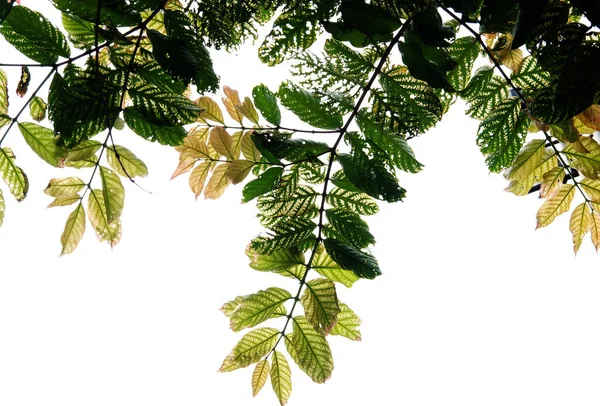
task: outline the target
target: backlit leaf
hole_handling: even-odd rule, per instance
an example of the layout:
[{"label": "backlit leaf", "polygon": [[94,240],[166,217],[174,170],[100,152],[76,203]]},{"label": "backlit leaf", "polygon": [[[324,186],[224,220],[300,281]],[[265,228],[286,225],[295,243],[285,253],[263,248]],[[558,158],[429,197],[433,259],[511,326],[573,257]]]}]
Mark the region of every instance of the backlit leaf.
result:
[{"label": "backlit leaf", "polygon": [[102,145],[100,142],[93,140],[86,140],[73,147],[68,150],[67,157],[67,161],[80,161],[89,158],[95,154],[99,150]]},{"label": "backlit leaf", "polygon": [[506,176],[507,180],[517,180],[521,182],[529,176],[534,170],[539,162],[543,159],[545,148],[545,140],[537,139],[538,140],[533,140],[523,147],[515,159],[512,165],[509,169]]},{"label": "backlit leaf", "polygon": [[229,180],[226,174],[230,163],[223,163],[215,168],[210,179],[206,185],[204,191],[204,195],[206,199],[216,199],[223,195],[226,189],[229,184]]},{"label": "backlit leaf", "polygon": [[373,279],[381,274],[377,261],[373,256],[365,252],[359,250],[346,243],[333,239],[328,238],[323,241],[326,251],[335,262],[343,268],[351,271],[361,278]]},{"label": "backlit leaf", "polygon": [[220,108],[216,102],[207,96],[202,96],[194,102],[201,110],[199,115],[200,121],[212,121],[220,124],[224,124],[224,120],[222,112]]},{"label": "backlit leaf", "polygon": [[232,184],[237,184],[243,181],[254,167],[255,163],[250,161],[244,160],[236,160],[238,161],[231,162],[226,173]]},{"label": "backlit leaf", "polygon": [[338,302],[340,308],[340,312],[337,316],[337,322],[329,334],[334,335],[339,335],[354,341],[361,341],[361,333],[359,329],[361,322],[360,318],[344,303]]},{"label": "backlit leaf", "polygon": [[229,160],[235,160],[239,157],[236,155],[235,150],[232,138],[224,128],[219,126],[213,128],[210,132],[209,142],[215,150]]},{"label": "backlit leaf", "polygon": [[543,175],[542,180],[540,184],[540,198],[548,198],[554,195],[560,188],[562,184],[564,176],[564,168],[560,167],[555,167]]},{"label": "backlit leaf", "polygon": [[288,109],[296,115],[303,121],[310,125],[320,128],[327,129],[337,129],[342,127],[343,124],[342,115],[334,111],[325,104],[317,97],[308,91],[298,87],[290,82],[285,82],[280,86],[278,94],[282,104]]},{"label": "backlit leaf", "polygon": [[271,318],[285,316],[287,313],[284,303],[293,296],[289,292],[281,288],[271,287],[253,294],[245,296],[236,309],[230,316],[230,326],[232,330],[236,332],[248,327],[253,327]]},{"label": "backlit leaf", "polygon": [[600,215],[596,209],[594,209],[591,221],[590,230],[591,235],[591,239],[596,250],[597,252],[600,248]]},{"label": "backlit leaf", "polygon": [[233,299],[225,303],[219,310],[223,312],[225,316],[230,317],[244,298],[245,297],[240,295]]},{"label": "backlit leaf", "polygon": [[171,180],[181,175],[190,171],[194,168],[194,166],[196,163],[196,159],[189,157],[187,157],[183,156],[185,157],[180,157],[179,163],[177,167],[171,177]]},{"label": "backlit leaf", "polygon": [[576,254],[579,249],[585,235],[589,232],[592,225],[592,220],[593,214],[589,206],[586,202],[582,202],[573,211],[570,219],[569,228],[573,236],[574,250]]},{"label": "backlit leaf", "polygon": [[241,151],[243,155],[246,159],[254,162],[258,162],[261,157],[260,153],[252,140],[251,136],[252,132],[247,130],[243,135],[241,139]]},{"label": "backlit leaf", "polygon": [[60,239],[62,247],[61,256],[71,253],[78,245],[85,231],[85,211],[82,203],[79,203],[73,212],[69,216],[66,222],[65,227]]},{"label": "backlit leaf", "polygon": [[96,233],[96,235],[99,241],[107,241],[113,248],[120,241],[121,235],[121,225],[118,219],[112,223],[108,221],[105,203],[102,190],[94,189],[90,189],[88,196],[88,210],[87,214],[90,222]]},{"label": "backlit leaf", "polygon": [[299,367],[314,381],[318,383],[324,383],[331,375],[333,368],[333,359],[329,345],[325,337],[311,326],[304,316],[297,316],[292,319],[293,323],[293,332],[287,335],[285,342],[286,347],[289,353]]},{"label": "backlit leaf", "polygon": [[192,191],[194,192],[196,199],[200,196],[204,187],[208,175],[214,166],[214,163],[210,162],[202,162],[194,168],[190,174],[189,181],[189,185]]},{"label": "backlit leaf", "polygon": [[323,276],[335,282],[341,283],[347,287],[351,287],[356,281],[360,279],[354,272],[341,268],[327,253],[322,244],[320,244],[317,248],[315,255],[312,262],[311,269],[313,269]]},{"label": "backlit leaf", "polygon": [[11,149],[6,147],[0,148],[0,175],[8,186],[11,193],[18,201],[22,201],[28,193],[29,185],[28,179],[22,169],[15,165],[15,156]]},{"label": "backlit leaf", "polygon": [[253,371],[251,385],[252,383],[252,390],[253,396],[256,396],[263,387],[269,377],[271,368],[271,366],[266,358],[257,363]]},{"label": "backlit leaf", "polygon": [[304,292],[301,299],[305,312],[306,320],[311,324],[314,329],[327,336],[337,321],[337,316],[340,311],[338,304],[337,296],[334,282],[327,279],[319,278],[307,282]]},{"label": "backlit leaf", "polygon": [[53,130],[44,127],[34,123],[19,123],[18,126],[21,133],[27,143],[36,154],[50,165],[56,167],[63,167],[67,154],[67,150],[63,147],[57,145],[57,138]]},{"label": "backlit leaf", "polygon": [[118,145],[107,147],[107,160],[112,169],[120,175],[123,176],[133,178],[138,176],[141,177],[146,177],[148,174],[148,168],[135,154],[128,149]]},{"label": "backlit leaf", "polygon": [[356,214],[348,210],[335,208],[326,210],[326,216],[329,222],[328,228],[324,229],[325,236],[332,238],[336,238],[358,248],[365,248],[375,243],[374,237],[370,232],[367,223]]},{"label": "backlit leaf", "polygon": [[279,336],[279,331],[274,328],[258,328],[244,335],[232,350],[230,354],[224,360],[219,370],[221,372],[229,372],[237,369],[246,367],[257,362],[269,353],[276,343]]},{"label": "backlit leaf", "polygon": [[254,124],[258,125],[259,118],[258,113],[255,108],[250,98],[245,97],[243,102],[236,106],[239,112],[240,112],[249,120]]},{"label": "backlit leaf", "polygon": [[279,167],[273,167],[268,169],[257,177],[257,178],[247,183],[244,187],[242,193],[243,197],[242,201],[247,202],[257,197],[272,191],[279,185],[283,172],[283,168]]},{"label": "backlit leaf", "polygon": [[271,357],[271,385],[279,401],[281,406],[285,405],[291,394],[292,387],[291,372],[289,365],[284,355],[278,351],[274,351]]},{"label": "backlit leaf", "polygon": [[0,227],[2,226],[5,215],[5,202],[2,190],[0,188]]},{"label": "backlit leaf", "polygon": [[195,159],[202,159],[213,160],[213,154],[209,148],[202,139],[193,135],[189,135],[184,138],[182,145],[175,146],[175,150],[180,153],[180,158],[185,158],[187,157]]},{"label": "backlit leaf", "polygon": [[75,195],[71,195],[63,197],[58,197],[53,200],[47,207],[48,208],[57,207],[68,206],[78,202],[81,201],[81,196],[77,194]]},{"label": "backlit leaf", "polygon": [[251,241],[251,247],[262,254],[269,254],[280,249],[300,247],[305,244],[310,244],[315,238],[313,231],[318,225],[312,221],[301,217],[286,217],[281,218],[276,224],[269,227],[272,231],[265,235],[257,237]]},{"label": "backlit leaf", "polygon": [[8,90],[8,79],[6,74],[4,70],[0,69],[0,128],[10,123],[12,121],[8,115],[8,107],[9,103]]},{"label": "backlit leaf", "polygon": [[267,121],[275,126],[279,126],[281,122],[281,114],[276,97],[265,85],[261,84],[254,87],[252,93],[256,106]]},{"label": "backlit leaf", "polygon": [[600,131],[600,104],[593,104],[577,116],[587,127],[596,131]]},{"label": "backlit leaf", "polygon": [[347,209],[361,215],[373,215],[379,211],[376,201],[364,193],[358,192],[354,192],[336,187],[329,192],[326,199],[328,204],[334,207]]},{"label": "backlit leaf", "polygon": [[35,96],[31,101],[29,105],[31,117],[36,121],[40,122],[46,118],[47,105],[41,97]]},{"label": "backlit leaf", "polygon": [[575,193],[574,185],[570,184],[564,184],[555,195],[544,202],[538,211],[536,216],[537,218],[537,228],[544,227],[552,223],[553,220],[559,215],[569,210],[570,205]]},{"label": "backlit leaf", "polygon": [[88,185],[81,179],[77,177],[68,177],[66,178],[54,178],[50,180],[47,186],[44,190],[44,193],[50,196],[58,198],[71,196],[75,195],[85,187]]},{"label": "backlit leaf", "polygon": [[131,106],[124,109],[123,113],[123,117],[128,127],[134,131],[138,135],[147,140],[165,145],[180,145],[186,135],[186,130],[180,125],[174,125],[158,120],[154,117],[148,116],[136,106]]},{"label": "backlit leaf", "polygon": [[277,273],[281,275],[293,278],[300,280],[304,274],[305,270],[304,259],[303,254],[293,249],[282,249],[274,251],[269,254],[262,254],[253,249],[249,245],[246,250],[246,254],[250,261],[250,267],[255,270],[263,272],[267,271]]},{"label": "backlit leaf", "polygon": [[102,190],[106,212],[107,222],[111,224],[121,216],[124,204],[125,193],[124,188],[118,175],[110,169],[103,166],[99,166],[100,177],[102,184]]}]

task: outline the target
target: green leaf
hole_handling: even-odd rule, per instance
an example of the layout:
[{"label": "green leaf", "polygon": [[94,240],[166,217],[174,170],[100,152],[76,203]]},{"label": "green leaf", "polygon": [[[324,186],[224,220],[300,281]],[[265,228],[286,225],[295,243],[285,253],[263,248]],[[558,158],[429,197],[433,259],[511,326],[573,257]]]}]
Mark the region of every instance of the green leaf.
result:
[{"label": "green leaf", "polygon": [[326,250],[333,260],[343,268],[352,271],[360,278],[373,279],[382,274],[375,258],[371,255],[355,248],[350,245],[335,239],[325,239],[323,242]]},{"label": "green leaf", "polygon": [[315,238],[313,232],[317,225],[313,221],[302,218],[292,218],[284,217],[274,226],[269,227],[274,231],[267,236],[259,236],[252,240],[251,244],[252,248],[262,254],[271,254],[277,250],[296,247],[311,241]]},{"label": "green leaf", "polygon": [[71,253],[75,250],[82,238],[85,230],[85,211],[82,203],[80,202],[75,209],[69,216],[67,220],[62,234],[60,240],[62,247],[61,256]]},{"label": "green leaf", "polygon": [[272,154],[276,159],[287,159],[288,161],[295,162],[307,159],[318,163],[317,157],[325,154],[330,151],[329,145],[325,143],[306,139],[278,139],[269,133],[260,133],[255,130],[251,136],[256,146],[262,151],[266,151]]},{"label": "green leaf", "polygon": [[318,128],[327,129],[337,129],[342,127],[343,124],[342,115],[334,111],[325,104],[317,97],[311,93],[289,82],[283,82],[279,89],[278,94],[282,104],[302,120],[308,124]]},{"label": "green leaf", "polygon": [[292,388],[291,371],[288,363],[284,355],[278,351],[274,351],[271,357],[271,385],[279,401],[281,406],[285,405],[290,397]]},{"label": "green leaf", "polygon": [[271,66],[277,65],[293,55],[294,51],[302,51],[307,49],[316,41],[319,28],[317,17],[311,8],[309,3],[299,3],[294,7],[290,7],[284,10],[274,22],[272,30],[266,37],[259,49],[258,54],[261,61]]},{"label": "green leaf", "polygon": [[245,297],[240,295],[233,299],[225,303],[219,310],[223,312],[225,316],[230,317],[237,308],[241,302],[244,298]]},{"label": "green leaf", "polygon": [[379,210],[376,201],[364,193],[349,191],[335,186],[329,193],[326,198],[327,203],[334,207],[347,209],[361,215],[371,215],[376,214]]},{"label": "green leaf", "polygon": [[587,202],[582,202],[574,209],[570,221],[570,225],[569,227],[573,237],[574,251],[576,254],[580,247],[584,237],[590,230],[592,226],[592,220],[593,214]]},{"label": "green leaf", "polygon": [[90,189],[88,197],[88,218],[97,235],[98,241],[107,241],[112,248],[120,241],[121,235],[121,227],[120,220],[118,219],[112,223],[108,221],[107,212],[103,192],[97,189]]},{"label": "green leaf", "polygon": [[360,318],[344,303],[338,302],[340,308],[340,312],[337,316],[337,322],[329,334],[334,335],[339,335],[354,341],[361,341],[361,333],[359,329],[361,322]]},{"label": "green leaf", "polygon": [[0,32],[8,42],[23,54],[33,60],[42,64],[50,65],[56,63],[60,56],[67,58],[70,54],[69,46],[62,32],[56,28],[53,24],[40,13],[23,6],[20,6],[13,9],[0,26]]},{"label": "green leaf", "polygon": [[7,2],[0,2],[0,25],[6,17],[10,12],[15,2],[11,1],[12,2],[5,1]]},{"label": "green leaf", "polygon": [[522,182],[532,173],[544,157],[545,149],[545,140],[539,139],[530,141],[527,145],[524,146],[515,159],[512,165],[507,172],[506,177],[509,180],[515,180]]},{"label": "green leaf", "polygon": [[29,105],[31,117],[36,121],[40,122],[46,118],[47,105],[41,97],[36,96],[32,98],[32,99]]},{"label": "green leaf", "polygon": [[75,195],[71,195],[64,197],[59,197],[54,199],[47,207],[48,208],[57,207],[68,206],[81,201],[81,196],[77,194]]},{"label": "green leaf", "polygon": [[136,87],[128,89],[128,93],[134,105],[144,116],[149,118],[153,122],[161,123],[167,125],[180,125],[194,123],[199,116],[201,109],[192,102],[183,96],[172,92],[166,91],[156,86],[149,84],[143,84]]},{"label": "green leaf", "polygon": [[5,202],[2,190],[0,188],[0,228],[2,225],[4,220],[5,214]]},{"label": "green leaf", "polygon": [[111,170],[103,166],[99,166],[100,177],[102,184],[102,191],[105,205],[107,221],[110,225],[121,216],[124,204],[125,193],[124,188],[118,175]]},{"label": "green leaf", "polygon": [[289,292],[280,288],[272,287],[244,297],[230,317],[230,326],[232,330],[236,332],[248,327],[253,327],[271,318],[285,316],[287,313],[284,303],[293,296]]},{"label": "green leaf", "polygon": [[252,382],[251,380],[253,396],[257,395],[263,387],[269,377],[271,368],[271,366],[266,358],[257,363],[253,372],[252,377]]},{"label": "green leaf", "polygon": [[143,112],[136,107],[126,107],[123,113],[124,119],[127,125],[137,134],[143,138],[153,142],[156,141],[164,145],[179,145],[187,135],[186,130],[181,126],[176,126],[157,121],[150,117],[145,116]]},{"label": "green leaf", "polygon": [[[94,24],[72,14],[63,12],[62,15],[62,24],[68,35],[70,40],[76,48],[91,49],[94,47],[96,40],[96,33]],[[98,39],[99,43],[106,41],[109,36],[107,31],[99,27],[98,32]]]},{"label": "green leaf", "polygon": [[334,282],[328,279],[319,278],[306,282],[306,287],[301,299],[305,312],[306,320],[311,324],[314,329],[324,335],[328,334],[337,322],[337,316],[340,311],[338,304],[337,295]]},{"label": "green leaf", "polygon": [[420,45],[420,44],[415,41],[408,41],[406,42],[400,42],[398,44],[402,57],[402,61],[407,67],[411,75],[415,78],[425,81],[430,86],[434,88],[443,88],[449,91],[455,91],[447,78],[446,72],[437,65],[426,58]]},{"label": "green leaf", "polygon": [[9,96],[8,95],[8,79],[6,74],[4,70],[0,69],[0,128],[10,123],[12,119],[8,115]]},{"label": "green leaf", "polygon": [[391,34],[401,26],[400,20],[381,8],[378,7],[373,4],[368,4],[358,1],[341,2],[340,9],[344,26],[350,29],[355,29],[370,37],[380,35],[386,35]]},{"label": "green leaf", "polygon": [[243,197],[242,202],[246,203],[257,197],[270,192],[278,186],[284,169],[280,167],[271,167],[261,174],[255,179],[247,183],[244,187],[242,193]]},{"label": "green leaf", "polygon": [[477,143],[483,154],[487,155],[486,160],[488,167],[491,171],[498,172],[512,164],[524,141],[526,135],[528,120],[526,115],[521,109],[521,104],[519,98],[510,98],[499,103],[479,125],[477,137]]},{"label": "green leaf", "polygon": [[337,158],[341,165],[347,178],[359,189],[369,195],[378,199],[390,202],[400,201],[405,197],[406,191],[398,185],[398,181],[394,174],[389,171],[382,163],[375,160],[371,160],[366,154],[359,150],[355,150],[353,155],[344,153],[338,154]]},{"label": "green leaf", "polygon": [[480,48],[479,43],[476,38],[470,36],[458,38],[447,48],[450,56],[456,63],[456,65],[447,75],[448,80],[454,89],[460,91],[466,88],[471,77],[471,73],[474,63],[477,58]]},{"label": "green leaf", "polygon": [[15,165],[15,156],[11,149],[6,147],[0,148],[0,175],[9,188],[11,193],[18,201],[22,201],[28,193],[29,185],[28,179],[22,169]]},{"label": "green leaf", "polygon": [[[130,26],[134,26],[141,22],[141,18],[139,12],[133,10],[130,4],[124,0],[112,0],[108,2],[103,2],[100,12],[100,20],[103,24],[116,27]],[[97,16],[97,0],[51,0],[55,7],[64,12],[70,13],[79,17],[91,23],[95,23]]]},{"label": "green leaf", "polygon": [[291,194],[285,194],[281,193],[277,190],[264,196],[259,197],[257,207],[263,215],[273,217],[279,217],[283,216],[294,217],[303,217],[307,216],[312,218],[317,209],[316,204],[316,199],[319,194],[312,188],[306,185],[301,185]]},{"label": "green leaf", "polygon": [[487,67],[482,67],[477,70],[471,79],[467,87],[463,90],[461,95],[469,104],[466,114],[473,118],[484,119],[489,113],[493,109],[508,96],[507,85],[503,79],[497,76],[493,75],[493,68]]},{"label": "green leaf", "polygon": [[138,176],[145,177],[148,175],[148,168],[136,155],[126,148],[118,145],[107,147],[107,160],[112,169],[120,175],[126,177],[133,178]]},{"label": "green leaf", "polygon": [[71,197],[78,194],[87,184],[81,179],[77,177],[69,177],[65,178],[54,178],[50,180],[47,186],[44,190],[44,193],[48,195],[53,197],[60,198]]},{"label": "green leaf", "polygon": [[250,267],[255,270],[263,272],[273,272],[285,276],[293,278],[301,279],[305,271],[304,257],[303,257],[302,253],[294,249],[282,249],[276,250],[269,254],[262,254],[255,250],[249,245],[246,250],[246,254],[250,260]]},{"label": "green leaf", "polygon": [[91,157],[99,150],[102,145],[100,142],[93,140],[86,140],[73,147],[68,150],[67,161],[79,161],[87,159]]},{"label": "green leaf", "polygon": [[281,122],[281,114],[276,97],[263,83],[254,87],[252,93],[256,106],[259,110],[264,118],[270,123],[276,126],[279,126]]},{"label": "green leaf", "polygon": [[351,271],[343,269],[336,263],[330,257],[325,250],[321,243],[316,249],[316,253],[311,265],[311,269],[313,269],[323,276],[335,282],[338,282],[349,288],[360,278]]},{"label": "green leaf", "polygon": [[516,87],[520,88],[522,93],[526,96],[533,95],[538,90],[548,86],[550,79],[550,74],[539,66],[535,57],[529,56],[523,59],[520,71],[511,74],[511,80]]},{"label": "green leaf", "polygon": [[313,328],[304,316],[298,316],[293,318],[293,332],[286,336],[285,344],[289,353],[299,367],[314,381],[318,383],[323,383],[330,378],[333,368],[333,359],[329,345],[324,336]]},{"label": "green leaf", "polygon": [[56,167],[63,167],[67,154],[67,150],[63,147],[57,145],[57,139],[53,130],[44,127],[34,123],[19,123],[18,125],[19,129],[27,143],[36,154],[50,165]]},{"label": "green leaf", "polygon": [[280,334],[278,330],[274,328],[258,328],[244,335],[232,350],[230,354],[225,358],[219,370],[221,372],[229,372],[237,369],[246,367],[257,362],[272,350]]},{"label": "green leaf", "polygon": [[334,238],[347,243],[357,248],[365,248],[375,243],[374,237],[369,231],[367,223],[356,214],[348,210],[336,208],[326,210],[326,216],[330,226],[324,229],[326,237]]}]

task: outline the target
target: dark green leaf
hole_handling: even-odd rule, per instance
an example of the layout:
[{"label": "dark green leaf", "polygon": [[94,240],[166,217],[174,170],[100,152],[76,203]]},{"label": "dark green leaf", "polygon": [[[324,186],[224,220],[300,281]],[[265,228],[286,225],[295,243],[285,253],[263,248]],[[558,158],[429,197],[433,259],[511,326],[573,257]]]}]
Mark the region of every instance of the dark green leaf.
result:
[{"label": "dark green leaf", "polygon": [[298,87],[289,82],[285,82],[280,86],[278,94],[283,105],[295,114],[306,123],[319,128],[328,129],[337,129],[342,127],[343,124],[342,115],[332,110],[322,103],[320,99],[308,91]]},{"label": "dark green leaf", "polygon": [[281,115],[275,95],[263,83],[254,87],[252,93],[256,106],[267,121],[275,126],[279,126],[281,121]]},{"label": "dark green leaf", "polygon": [[327,252],[335,262],[343,268],[351,271],[361,278],[373,279],[381,274],[378,264],[375,258],[371,255],[355,248],[350,245],[335,239],[325,239],[323,243]]},{"label": "dark green leaf", "polygon": [[357,248],[365,248],[375,243],[375,239],[369,231],[367,223],[356,214],[351,211],[343,209],[327,209],[326,216],[330,226],[326,230],[325,235],[330,238],[334,238],[347,243]]},{"label": "dark green leaf", "polygon": [[127,107],[123,113],[124,119],[126,123],[135,133],[148,140],[152,141],[156,141],[164,145],[178,145],[182,143],[187,134],[186,130],[181,126],[175,126],[156,121],[152,117],[148,117],[136,107]]},{"label": "dark green leaf", "polygon": [[273,167],[268,169],[255,179],[247,183],[244,187],[242,193],[243,197],[242,201],[247,202],[257,197],[265,194],[275,189],[279,183],[284,169],[280,167]]},{"label": "dark green leaf", "polygon": [[[141,18],[139,12],[135,11],[126,0],[111,0],[109,1],[103,1],[100,13],[100,21],[105,24],[116,27],[127,26],[134,26],[141,22]],[[54,5],[63,12],[72,14],[88,22],[93,23],[96,21],[98,4],[97,0],[52,0]]]}]

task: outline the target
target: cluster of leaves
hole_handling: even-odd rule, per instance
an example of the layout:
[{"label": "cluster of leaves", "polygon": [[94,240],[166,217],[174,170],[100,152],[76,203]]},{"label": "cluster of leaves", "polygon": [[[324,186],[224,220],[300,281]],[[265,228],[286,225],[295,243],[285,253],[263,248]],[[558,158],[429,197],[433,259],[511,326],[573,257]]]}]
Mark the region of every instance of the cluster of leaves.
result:
[{"label": "cluster of leaves", "polygon": [[[376,241],[364,218],[378,211],[376,200],[399,202],[407,195],[397,178],[399,172],[418,173],[422,168],[407,141],[435,126],[458,97],[467,102],[467,115],[481,121],[476,138],[491,172],[505,171],[511,192],[523,196],[537,189],[545,200],[537,215],[538,227],[546,226],[568,209],[577,194],[583,201],[572,211],[570,227],[576,252],[588,232],[596,248],[600,247],[600,145],[591,135],[600,129],[600,79],[594,65],[600,49],[598,5],[590,1],[445,0],[395,1],[240,1],[116,0],[111,2],[52,0],[62,15],[62,27],[58,27],[38,12],[0,0],[0,35],[33,62],[23,64],[16,94],[27,96],[33,68],[49,71],[15,116],[9,114],[8,76],[0,69],[0,127],[6,127],[0,139],[0,174],[17,201],[26,198],[29,180],[4,142],[15,125],[35,154],[52,166],[90,171],[87,182],[77,175],[51,179],[45,192],[54,199],[50,206],[74,206],[61,236],[62,254],[73,252],[83,235],[87,218],[99,239],[115,246],[120,238],[125,192],[121,179],[147,176],[147,167],[133,152],[113,141],[125,126],[144,139],[175,147],[180,161],[172,177],[189,173],[189,185],[195,196],[216,199],[231,185],[243,183],[242,202],[255,202],[263,231],[245,249],[253,270],[273,272],[298,281],[296,293],[275,286],[231,300],[221,307],[235,333],[251,327],[221,364],[223,373],[255,364],[251,382],[255,395],[269,379],[281,405],[286,403],[292,390],[291,368],[279,344],[285,346],[290,358],[315,382],[322,383],[332,375],[333,361],[328,341],[330,334],[360,340],[359,317],[338,298],[337,286],[377,277],[382,272],[370,249]],[[208,94],[220,86],[206,46],[232,49],[257,36],[257,27],[275,17],[274,23],[259,49],[259,59],[271,66],[293,57],[292,76],[274,92],[262,84],[253,87],[252,96],[241,98],[237,91],[224,86],[221,104]],[[306,51],[323,31],[329,33],[322,54]],[[287,110],[307,125],[294,129],[281,124]],[[4,198],[0,189],[0,224],[4,216]],[[49,82],[47,101],[38,93]],[[27,107],[34,123],[21,120]]]}]

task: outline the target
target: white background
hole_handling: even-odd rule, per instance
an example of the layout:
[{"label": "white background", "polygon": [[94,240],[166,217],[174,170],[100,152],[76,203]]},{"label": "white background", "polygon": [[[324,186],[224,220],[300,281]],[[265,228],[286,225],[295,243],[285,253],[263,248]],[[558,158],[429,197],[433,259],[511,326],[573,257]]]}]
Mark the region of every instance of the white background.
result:
[{"label": "white background", "polygon": [[[339,288],[339,297],[363,319],[361,343],[330,337],[335,363],[334,376],[324,385],[316,385],[293,365],[293,390],[289,405],[361,404],[418,406],[457,405],[465,406],[598,405],[600,370],[600,278],[597,255],[588,237],[576,258],[573,254],[567,214],[535,233],[535,214],[542,201],[533,195],[521,199],[503,191],[507,182],[499,175],[489,174],[475,143],[477,123],[463,117],[464,108],[456,105],[442,124],[410,143],[426,169],[418,175],[399,174],[408,196],[405,202],[386,206],[369,223],[378,243],[374,250],[384,274],[373,281],[358,281],[352,289]],[[24,143],[18,130],[11,133],[3,145],[13,148],[31,183],[29,198],[17,204],[2,184],[7,203],[6,220],[0,231],[0,406],[273,405],[278,403],[268,385],[253,401],[250,386],[251,368],[230,373],[216,373],[222,361],[243,333],[232,333],[218,308],[227,300],[274,285],[296,291],[294,281],[249,269],[243,247],[261,231],[252,204],[240,205],[240,187],[231,187],[220,201],[194,200],[185,176],[169,182],[178,155],[167,147],[152,145],[127,132],[117,134],[116,142],[133,150],[150,166],[150,177],[139,182],[151,195],[128,183],[122,241],[114,250],[97,242],[90,225],[76,253],[60,258],[59,237],[71,208],[43,209],[52,199],[41,192],[51,177],[76,175],[88,180],[91,171],[55,170],[37,159]],[[249,96],[253,85],[264,82],[274,90],[285,74],[260,65],[252,48],[217,60],[216,69],[224,83]],[[13,94],[19,70],[11,70],[11,112],[14,116],[24,101]],[[0,43],[0,62],[13,62],[16,53],[5,43]],[[43,1],[23,1],[59,22]],[[33,68],[34,82],[45,74]]]}]

